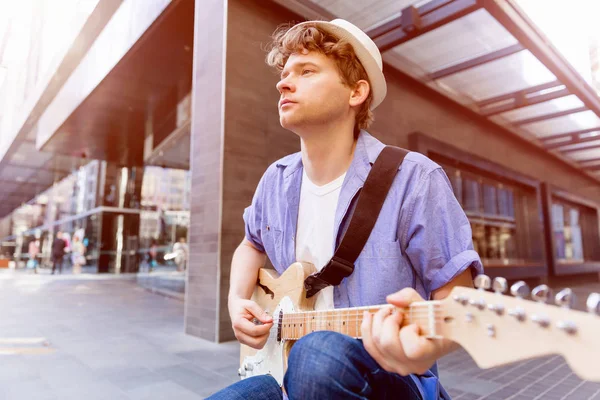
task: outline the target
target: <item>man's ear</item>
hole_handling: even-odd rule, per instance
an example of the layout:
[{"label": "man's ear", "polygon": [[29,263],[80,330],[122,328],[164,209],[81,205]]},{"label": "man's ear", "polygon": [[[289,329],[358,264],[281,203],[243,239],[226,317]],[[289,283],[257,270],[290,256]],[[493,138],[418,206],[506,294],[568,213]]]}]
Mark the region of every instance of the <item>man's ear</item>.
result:
[{"label": "man's ear", "polygon": [[355,85],[351,93],[351,96],[349,101],[349,105],[353,107],[361,105],[367,98],[370,92],[370,87],[369,83],[365,80],[359,80]]}]

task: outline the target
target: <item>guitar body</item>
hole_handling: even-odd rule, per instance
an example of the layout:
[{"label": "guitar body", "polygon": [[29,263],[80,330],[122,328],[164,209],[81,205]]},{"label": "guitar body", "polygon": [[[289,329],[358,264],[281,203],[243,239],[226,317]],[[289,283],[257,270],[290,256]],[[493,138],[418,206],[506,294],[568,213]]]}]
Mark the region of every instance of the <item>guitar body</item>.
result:
[{"label": "guitar body", "polygon": [[[507,296],[488,292],[490,278],[481,274],[482,279],[476,279],[477,289],[455,286],[445,300],[422,301],[414,302],[404,308],[395,308],[391,311],[403,313],[401,326],[415,324],[419,327],[420,335],[431,340],[448,339],[461,345],[481,368],[490,368],[521,360],[552,354],[561,354],[580,378],[600,382],[600,370],[596,365],[600,352],[597,335],[600,330],[600,294],[592,292],[587,301],[588,313],[572,310],[564,306],[558,307],[541,302]],[[361,338],[360,323],[364,311],[374,313],[386,305],[377,305],[314,311],[315,296],[307,300],[303,284],[306,277],[315,272],[314,266],[307,263],[293,263],[280,277],[272,271],[261,269],[252,299],[273,317],[274,322],[265,345],[260,351],[241,345],[241,367],[238,373],[242,379],[259,375],[272,375],[282,387],[290,350],[295,341],[315,331],[333,331],[355,338]],[[533,291],[550,290],[543,285]],[[523,281],[513,286],[526,285]]]},{"label": "guitar body", "polygon": [[271,374],[283,387],[283,377],[287,368],[287,359],[294,341],[278,341],[276,325],[280,309],[286,313],[313,310],[316,295],[309,299],[305,298],[304,279],[317,270],[312,264],[297,262],[288,267],[280,277],[274,270],[260,269],[257,285],[252,298],[260,307],[271,315],[275,322],[268,340],[263,349],[257,350],[242,344],[240,358],[241,363],[240,374],[243,378],[258,375]]}]

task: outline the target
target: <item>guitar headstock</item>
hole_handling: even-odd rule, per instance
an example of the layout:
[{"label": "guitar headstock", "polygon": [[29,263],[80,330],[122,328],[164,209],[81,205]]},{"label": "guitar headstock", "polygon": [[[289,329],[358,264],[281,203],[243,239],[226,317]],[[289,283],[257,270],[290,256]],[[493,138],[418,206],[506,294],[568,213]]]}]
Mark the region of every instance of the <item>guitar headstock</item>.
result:
[{"label": "guitar headstock", "polygon": [[[550,288],[545,285],[538,286],[530,292],[525,282],[518,282],[510,287],[511,296],[505,295],[509,288],[505,279],[497,278],[492,282],[489,277],[480,274],[475,281],[477,289],[461,287],[455,287],[447,298],[442,302],[443,316],[441,323],[444,337],[459,343],[472,357],[481,368],[489,368],[516,361],[552,354],[561,354],[576,374],[583,379],[600,382],[600,370],[596,363],[600,356],[600,342],[598,335],[600,331],[600,295],[596,293],[589,295],[587,303],[588,313],[570,309],[574,301],[574,295],[571,289],[565,289],[553,296]],[[494,292],[487,291],[493,286]]]}]

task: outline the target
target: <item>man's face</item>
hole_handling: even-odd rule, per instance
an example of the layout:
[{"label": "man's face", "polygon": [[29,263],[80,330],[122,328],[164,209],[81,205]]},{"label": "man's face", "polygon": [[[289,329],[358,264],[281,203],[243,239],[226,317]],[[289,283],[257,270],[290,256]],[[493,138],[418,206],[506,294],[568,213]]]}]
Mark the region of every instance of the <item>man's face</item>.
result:
[{"label": "man's face", "polygon": [[316,127],[324,127],[338,119],[353,118],[349,102],[352,90],[343,84],[335,62],[322,53],[303,51],[305,52],[292,54],[287,61],[281,74],[281,79],[276,86],[281,95],[279,103],[279,114],[282,127],[294,131],[301,131]]}]

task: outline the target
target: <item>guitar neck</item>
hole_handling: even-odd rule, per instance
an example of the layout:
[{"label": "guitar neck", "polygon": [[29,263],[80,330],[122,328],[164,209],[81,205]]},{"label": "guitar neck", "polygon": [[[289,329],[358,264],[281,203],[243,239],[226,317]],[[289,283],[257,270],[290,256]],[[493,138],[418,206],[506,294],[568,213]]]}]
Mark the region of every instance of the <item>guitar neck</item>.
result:
[{"label": "guitar neck", "polygon": [[317,331],[333,331],[356,338],[362,338],[361,327],[364,311],[374,313],[385,307],[391,308],[391,312],[399,312],[403,314],[403,326],[415,323],[419,325],[424,335],[430,337],[439,337],[437,327],[440,317],[440,309],[441,303],[437,301],[425,301],[411,304],[408,308],[399,308],[386,305],[315,311],[300,312],[284,314],[279,317],[280,336],[282,340],[297,340],[310,333]]}]

